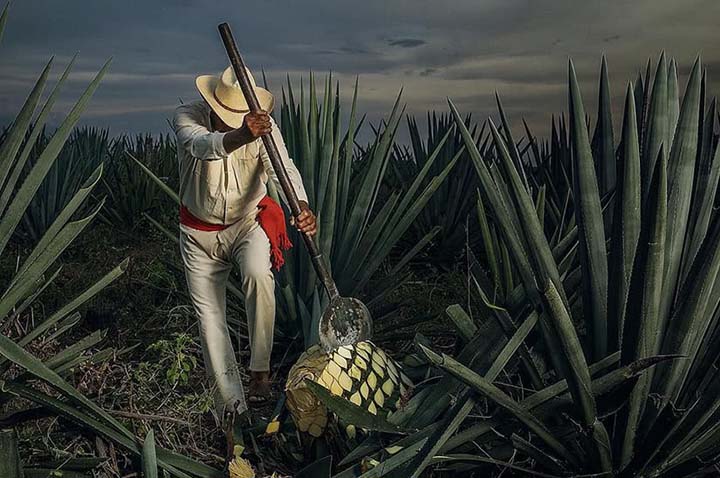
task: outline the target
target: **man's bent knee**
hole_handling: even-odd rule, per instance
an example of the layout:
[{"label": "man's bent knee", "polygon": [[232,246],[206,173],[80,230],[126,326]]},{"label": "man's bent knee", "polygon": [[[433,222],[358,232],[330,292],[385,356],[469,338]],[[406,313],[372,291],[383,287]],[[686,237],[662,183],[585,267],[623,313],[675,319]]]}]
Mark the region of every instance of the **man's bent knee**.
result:
[{"label": "man's bent knee", "polygon": [[242,271],[243,281],[244,283],[258,287],[274,287],[274,277],[270,267],[249,267]]}]

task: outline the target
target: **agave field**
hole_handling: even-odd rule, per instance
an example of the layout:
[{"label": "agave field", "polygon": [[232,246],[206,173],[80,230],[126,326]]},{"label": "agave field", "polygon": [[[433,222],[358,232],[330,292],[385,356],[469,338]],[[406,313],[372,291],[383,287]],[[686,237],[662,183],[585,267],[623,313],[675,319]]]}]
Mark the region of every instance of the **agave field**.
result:
[{"label": "agave field", "polygon": [[[624,104],[613,105],[608,63],[601,59],[596,91],[581,91],[572,61],[568,64],[566,113],[548,115],[550,137],[537,136],[521,118],[509,118],[498,95],[497,114],[488,120],[458,109],[450,98],[446,111],[429,112],[423,120],[406,114],[401,93],[383,120],[373,125],[364,118],[356,82],[346,109],[340,84],[330,75],[272,86],[280,100],[274,113],[318,217],[318,242],[343,295],[361,297],[374,315],[375,338],[327,354],[318,347],[318,321],[327,299],[303,247],[293,247],[276,277],[278,309],[273,365],[274,399],[244,416],[242,458],[224,470],[226,452],[202,362],[197,326],[185,288],[177,241],[177,161],[173,134],[110,136],[106,130],[76,126],[111,64],[104,64],[57,126],[46,124],[75,62],[73,58],[51,85],[53,59],[41,69],[14,121],[0,132],[0,477],[190,477],[407,478],[463,476],[618,477],[695,477],[720,475],[720,316],[719,113],[700,57],[680,82],[677,62],[662,53],[626,84]],[[241,365],[249,356],[243,297],[234,275],[228,285],[228,317]],[[6,6],[0,17],[0,38],[10,12]],[[397,136],[405,127],[410,139],[406,145]]]}]

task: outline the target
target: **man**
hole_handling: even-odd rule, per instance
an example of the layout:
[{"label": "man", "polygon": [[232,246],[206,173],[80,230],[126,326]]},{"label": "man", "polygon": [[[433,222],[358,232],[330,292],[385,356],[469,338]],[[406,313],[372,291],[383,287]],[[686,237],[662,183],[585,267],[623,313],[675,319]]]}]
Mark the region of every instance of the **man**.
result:
[{"label": "man", "polygon": [[207,371],[217,390],[217,404],[221,415],[243,413],[247,407],[226,319],[226,284],[233,264],[239,268],[246,308],[251,354],[249,365],[250,375],[249,402],[267,401],[271,392],[269,374],[275,315],[274,279],[271,266],[282,266],[282,249],[289,247],[282,209],[266,195],[266,183],[270,177],[282,192],[261,138],[264,134],[272,134],[301,205],[302,213],[291,221],[303,233],[315,235],[317,219],[309,207],[300,174],[288,154],[281,135],[269,114],[274,102],[272,94],[256,85],[250,76],[262,109],[260,113],[250,113],[232,69],[228,67],[220,76],[206,75],[197,78],[196,85],[204,100],[179,106],[174,114],[173,127],[177,137],[177,149],[180,172],[180,243],[188,289],[200,326],[202,347]]}]

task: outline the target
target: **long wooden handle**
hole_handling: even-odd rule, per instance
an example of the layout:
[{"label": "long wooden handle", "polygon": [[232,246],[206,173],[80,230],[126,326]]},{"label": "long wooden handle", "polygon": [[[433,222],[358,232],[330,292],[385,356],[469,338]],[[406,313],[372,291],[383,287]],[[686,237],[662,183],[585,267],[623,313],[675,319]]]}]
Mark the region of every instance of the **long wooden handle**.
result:
[{"label": "long wooden handle", "polygon": [[[260,105],[247,73],[245,65],[238,50],[228,24],[223,23],[218,26],[219,31],[230,61],[244,96],[252,113],[261,110]],[[292,213],[297,218],[301,212],[299,200],[282,161],[272,135],[268,134],[262,136],[262,140]],[[312,263],[331,300],[339,296],[337,287],[322,259],[322,254],[313,239],[305,233],[300,233],[310,254]]]}]

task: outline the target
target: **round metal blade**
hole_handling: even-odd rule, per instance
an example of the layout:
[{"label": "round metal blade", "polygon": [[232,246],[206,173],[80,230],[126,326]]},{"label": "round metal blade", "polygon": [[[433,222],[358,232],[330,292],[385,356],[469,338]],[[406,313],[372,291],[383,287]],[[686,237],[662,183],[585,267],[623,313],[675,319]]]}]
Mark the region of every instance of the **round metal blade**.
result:
[{"label": "round metal blade", "polygon": [[340,346],[353,344],[368,339],[372,336],[372,321],[369,310],[362,302],[354,298],[338,297],[331,302],[323,313],[319,326],[320,342],[323,348],[327,351],[333,350]]}]

